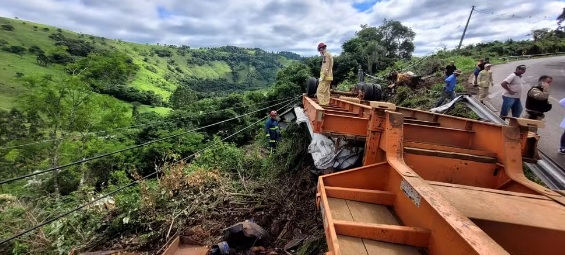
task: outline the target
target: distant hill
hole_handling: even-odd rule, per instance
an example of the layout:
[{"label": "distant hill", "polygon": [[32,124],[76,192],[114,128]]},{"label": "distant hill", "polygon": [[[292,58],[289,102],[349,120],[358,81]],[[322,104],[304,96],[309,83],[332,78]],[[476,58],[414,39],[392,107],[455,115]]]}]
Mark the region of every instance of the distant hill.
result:
[{"label": "distant hill", "polygon": [[294,61],[303,59],[299,55],[289,52],[267,52],[258,48],[251,49],[228,46],[216,48],[193,49],[188,46],[138,44],[78,33],[54,27],[21,20],[0,17],[0,83],[0,109],[12,108],[15,98],[25,90],[20,79],[32,75],[51,75],[55,77],[63,77],[82,70],[85,81],[90,83],[93,90],[102,94],[108,94],[128,103],[137,102],[145,105],[166,106],[169,96],[180,86],[187,86],[191,89],[204,95],[224,95],[231,92],[262,89],[271,85],[278,71]]}]

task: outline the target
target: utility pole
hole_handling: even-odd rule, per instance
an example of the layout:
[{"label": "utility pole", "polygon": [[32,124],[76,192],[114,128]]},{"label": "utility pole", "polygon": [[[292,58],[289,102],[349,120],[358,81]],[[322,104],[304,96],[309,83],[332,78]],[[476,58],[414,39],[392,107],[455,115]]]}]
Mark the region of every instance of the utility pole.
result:
[{"label": "utility pole", "polygon": [[469,22],[473,13],[475,6],[472,6],[472,9],[469,16],[465,27],[461,38],[457,49],[459,50],[461,46],[466,33],[466,31],[468,27]]}]

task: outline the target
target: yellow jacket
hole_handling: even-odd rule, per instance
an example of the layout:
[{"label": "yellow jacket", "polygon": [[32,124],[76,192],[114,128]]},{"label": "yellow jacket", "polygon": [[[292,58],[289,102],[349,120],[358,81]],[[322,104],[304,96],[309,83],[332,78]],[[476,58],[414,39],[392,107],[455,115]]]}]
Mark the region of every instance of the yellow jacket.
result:
[{"label": "yellow jacket", "polygon": [[324,51],[322,58],[322,64],[320,72],[320,78],[321,80],[332,81],[333,79],[333,58],[331,54],[327,51]]},{"label": "yellow jacket", "polygon": [[488,87],[493,84],[492,72],[485,70],[483,70],[479,72],[477,79],[477,84],[481,87]]}]

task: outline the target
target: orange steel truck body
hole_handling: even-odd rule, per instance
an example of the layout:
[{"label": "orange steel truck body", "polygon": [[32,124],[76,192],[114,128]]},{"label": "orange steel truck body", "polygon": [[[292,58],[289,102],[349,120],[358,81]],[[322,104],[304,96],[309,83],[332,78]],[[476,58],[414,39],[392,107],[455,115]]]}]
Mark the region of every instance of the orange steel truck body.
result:
[{"label": "orange steel truck body", "polygon": [[365,138],[365,151],[362,167],[326,175],[319,177],[316,201],[322,216],[328,248],[327,255],[424,254],[565,254],[565,196],[528,180],[523,173],[522,155],[536,145],[528,142],[528,128],[521,119],[510,119],[510,125],[501,125],[398,107],[394,105],[380,102],[360,103],[354,99],[332,98],[329,106],[320,107],[313,98],[303,97],[304,109],[314,132],[331,136]]}]

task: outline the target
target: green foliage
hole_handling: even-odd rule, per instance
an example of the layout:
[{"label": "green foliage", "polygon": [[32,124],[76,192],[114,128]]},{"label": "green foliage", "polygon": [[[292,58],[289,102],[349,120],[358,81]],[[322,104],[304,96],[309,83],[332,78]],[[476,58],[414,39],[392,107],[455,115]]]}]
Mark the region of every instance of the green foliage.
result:
[{"label": "green foliage", "polygon": [[283,134],[283,140],[279,144],[274,154],[268,158],[265,167],[264,174],[269,177],[273,177],[285,173],[297,171],[299,166],[303,164],[305,160],[311,159],[307,152],[309,141],[309,136],[308,131],[303,129],[302,127],[295,123],[291,123],[288,128]]},{"label": "green foliage", "polygon": [[55,44],[57,46],[65,46],[69,54],[76,56],[86,57],[91,52],[94,50],[94,46],[89,42],[82,40],[78,39],[66,38],[59,30],[59,33],[51,35],[48,37],[56,41]]},{"label": "green foliage", "polygon": [[[140,109],[154,111],[167,112],[167,109],[146,107],[148,106],[167,106],[169,98],[178,86],[188,86],[193,90],[205,93],[209,96],[224,96],[234,92],[265,89],[273,84],[277,71],[301,58],[297,55],[289,52],[271,53],[258,49],[239,48],[230,46],[207,49],[193,49],[185,45],[178,47],[170,45],[166,46],[138,44],[107,39],[100,37],[74,33],[69,31],[30,22],[26,25],[10,19],[0,17],[0,24],[13,26],[16,32],[3,33],[0,43],[0,59],[6,60],[0,63],[0,108],[9,109],[15,105],[15,99],[26,89],[20,81],[13,79],[15,73],[34,74],[51,74],[55,76],[64,77],[75,71],[75,75],[81,72],[86,73],[88,69],[77,69],[76,66],[86,67],[85,62],[91,62],[94,55],[101,54],[100,58],[127,55],[133,65],[144,67],[129,75],[125,75],[125,82],[119,82],[110,88],[96,90],[95,92],[107,94],[128,102],[138,101],[144,104]],[[24,45],[31,42],[33,46],[25,51],[17,50],[21,55],[20,60],[15,60],[12,53],[1,49],[5,47]],[[105,70],[109,73],[116,71],[111,68]]]},{"label": "green foliage", "polygon": [[174,109],[181,109],[187,107],[191,104],[195,102],[197,99],[197,94],[189,88],[186,86],[179,86],[171,96],[169,100],[169,102],[170,106]]},{"label": "green foliage", "polygon": [[67,51],[67,47],[63,46],[59,46],[49,51],[47,56],[50,63],[65,65],[73,61],[75,61]]},{"label": "green foliage", "polygon": [[242,161],[243,156],[243,152],[239,149],[233,144],[221,142],[219,137],[216,136],[209,142],[214,144],[212,147],[200,153],[194,160],[194,164],[205,168],[216,169],[232,173],[236,173],[244,171]]},{"label": "green foliage", "polygon": [[2,24],[1,26],[3,30],[8,31],[13,31],[15,30],[14,26],[13,26],[9,24]]},{"label": "green foliage", "polygon": [[134,63],[131,57],[123,53],[106,51],[103,51],[89,54],[87,58],[82,58],[75,63],[70,65],[66,68],[68,73],[72,74],[76,74],[80,73],[83,79],[98,88],[107,88],[115,84],[126,84],[136,73],[139,69],[139,66]]},{"label": "green foliage", "polygon": [[[339,57],[334,57],[334,84],[338,84],[344,81],[352,78],[351,73],[356,74],[359,66],[366,72],[373,74],[394,65],[397,61],[410,59],[415,46],[413,42],[416,34],[409,28],[403,25],[399,21],[389,20],[385,19],[382,25],[378,27],[371,27],[367,25],[362,25],[361,30],[357,31],[354,37],[346,41],[342,46],[343,50]],[[306,63],[311,69],[313,76],[318,77],[319,74],[320,62],[319,56],[306,60]]]},{"label": "green foliage", "polygon": [[2,48],[5,51],[13,53],[21,56],[22,55],[27,51],[25,47],[20,46],[16,46],[12,45],[13,46],[6,46]]}]

